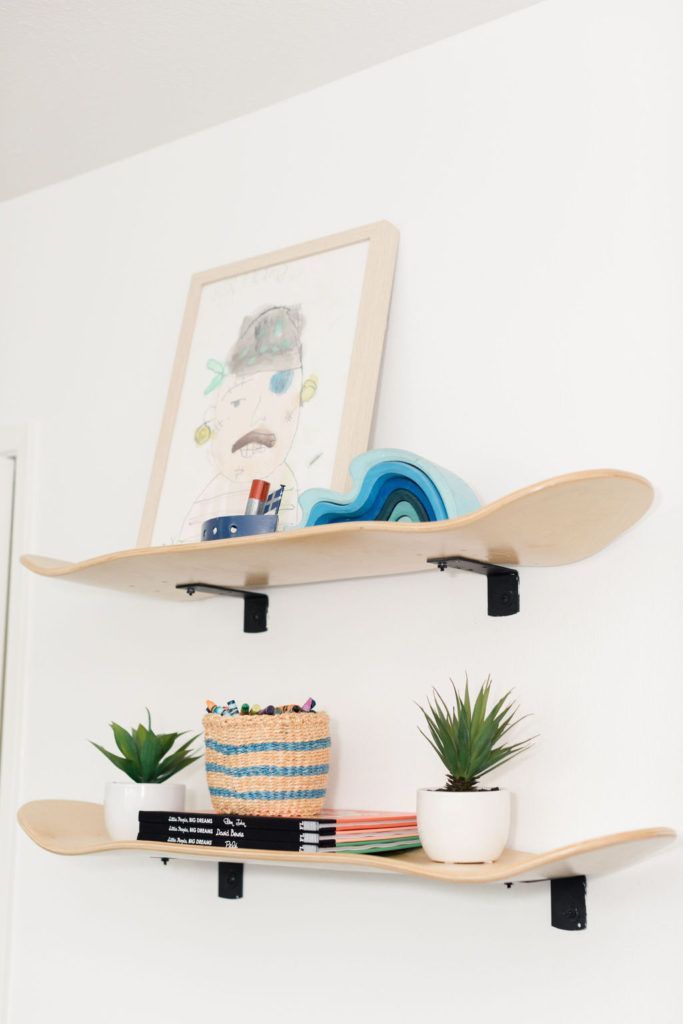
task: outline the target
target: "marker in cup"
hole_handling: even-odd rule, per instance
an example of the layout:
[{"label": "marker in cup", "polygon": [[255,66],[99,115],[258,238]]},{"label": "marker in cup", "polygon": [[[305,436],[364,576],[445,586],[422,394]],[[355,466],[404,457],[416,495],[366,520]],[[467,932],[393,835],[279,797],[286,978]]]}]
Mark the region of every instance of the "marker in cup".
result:
[{"label": "marker in cup", "polygon": [[261,513],[264,505],[268,497],[269,489],[269,482],[257,479],[253,479],[248,500],[246,504],[245,515],[256,515]]}]

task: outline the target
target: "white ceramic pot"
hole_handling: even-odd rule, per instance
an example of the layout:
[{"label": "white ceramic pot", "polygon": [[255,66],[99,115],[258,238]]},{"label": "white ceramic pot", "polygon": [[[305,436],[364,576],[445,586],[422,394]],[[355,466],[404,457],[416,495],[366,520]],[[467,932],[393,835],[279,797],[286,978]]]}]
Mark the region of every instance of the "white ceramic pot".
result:
[{"label": "white ceramic pot", "polygon": [[424,850],[431,860],[447,863],[471,863],[494,862],[503,851],[509,834],[510,820],[510,792],[505,790],[450,792],[431,789],[420,789],[417,798],[417,810],[418,832]]},{"label": "white ceramic pot", "polygon": [[138,833],[138,814],[139,810],[183,811],[185,807],[185,785],[167,782],[161,783],[110,782],[106,784],[104,808],[106,828],[111,838],[117,840],[136,840]]}]

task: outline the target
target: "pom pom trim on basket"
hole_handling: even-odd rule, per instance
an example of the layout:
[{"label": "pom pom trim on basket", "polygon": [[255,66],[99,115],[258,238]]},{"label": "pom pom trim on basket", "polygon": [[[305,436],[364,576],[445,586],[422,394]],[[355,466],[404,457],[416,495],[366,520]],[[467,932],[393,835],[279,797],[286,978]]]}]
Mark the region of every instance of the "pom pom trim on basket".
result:
[{"label": "pom pom trim on basket", "polygon": [[207,779],[214,811],[235,814],[298,818],[319,816],[326,798],[330,748],[329,719],[325,712],[312,714],[286,713],[281,715],[233,716],[205,715],[203,719]]}]

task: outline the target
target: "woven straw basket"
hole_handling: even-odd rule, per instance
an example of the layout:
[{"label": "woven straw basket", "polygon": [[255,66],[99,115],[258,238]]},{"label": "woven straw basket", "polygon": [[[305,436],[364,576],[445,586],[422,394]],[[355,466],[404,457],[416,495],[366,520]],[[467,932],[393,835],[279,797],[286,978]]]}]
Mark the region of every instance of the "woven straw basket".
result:
[{"label": "woven straw basket", "polygon": [[327,713],[315,713],[284,713],[280,715],[256,715],[222,716],[208,713],[203,719],[205,737],[207,782],[215,811],[246,815],[302,818],[319,816],[326,796],[330,746],[329,721]]}]

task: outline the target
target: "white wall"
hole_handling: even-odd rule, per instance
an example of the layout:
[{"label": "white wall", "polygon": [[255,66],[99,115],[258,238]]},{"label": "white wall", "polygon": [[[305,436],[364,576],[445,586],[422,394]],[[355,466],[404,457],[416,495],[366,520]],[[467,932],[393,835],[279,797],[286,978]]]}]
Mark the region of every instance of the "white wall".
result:
[{"label": "white wall", "polygon": [[[659,497],[648,519],[600,556],[567,568],[522,571],[522,614],[502,621],[485,617],[483,580],[455,573],[325,585],[273,593],[269,634],[245,638],[237,609],[219,600],[193,607],[168,605],[37,579],[30,581],[32,617],[20,786],[22,800],[56,796],[97,801],[110,771],[85,738],[105,740],[109,718],[135,722],[148,704],[162,728],[197,725],[206,696],[277,700],[313,694],[336,719],[332,797],[337,804],[411,806],[417,785],[438,783],[440,769],[418,732],[414,700],[468,671],[475,681],[491,671],[498,688],[514,687],[541,736],[534,752],[500,776],[518,795],[513,842],[530,850],[623,828],[681,822],[681,506],[682,158],[680,128],[682,13],[677,0],[555,0],[232,123],[2,206],[0,420],[40,422],[35,551],[72,559],[134,544],[189,276],[197,270],[384,217],[401,228],[401,250],[373,444],[411,448],[462,473],[487,501],[547,476],[579,468],[614,466],[641,471],[654,481]],[[672,1024],[681,1020],[681,851],[590,884],[589,931],[579,936],[550,930],[547,886],[464,890],[391,878],[248,867],[245,899],[236,905],[216,899],[215,867],[121,855],[59,859],[17,838],[9,1021],[185,1021],[215,1004],[253,1021],[300,1021],[305,1013],[365,1020],[451,1019]],[[196,805],[207,801],[200,767],[187,775]]]}]

